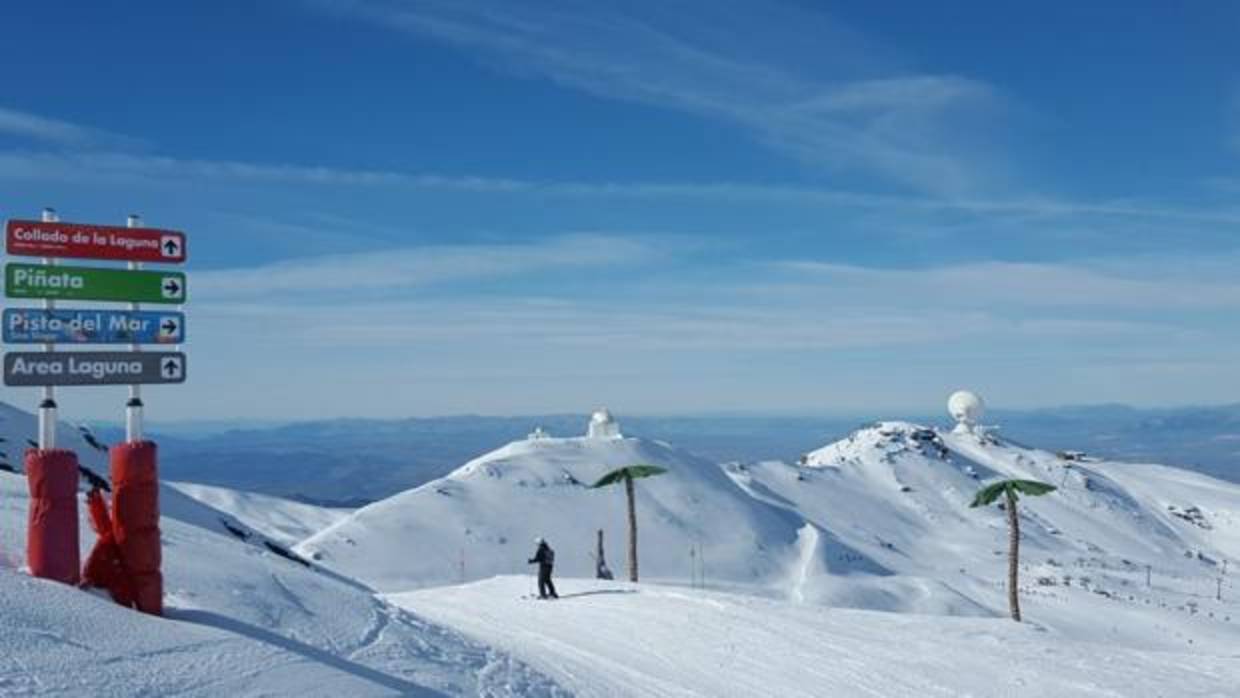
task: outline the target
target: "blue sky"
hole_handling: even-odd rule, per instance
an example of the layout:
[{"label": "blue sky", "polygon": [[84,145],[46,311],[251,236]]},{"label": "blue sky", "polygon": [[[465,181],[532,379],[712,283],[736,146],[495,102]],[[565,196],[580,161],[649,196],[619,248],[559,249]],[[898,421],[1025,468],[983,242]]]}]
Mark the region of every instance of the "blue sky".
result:
[{"label": "blue sky", "polygon": [[[1234,401],[1239,383],[1240,237],[1240,7],[1230,3],[1061,3],[680,3],[345,0],[279,0],[263,3],[20,3],[0,9],[7,39],[0,55],[0,217],[31,217],[50,204],[67,220],[121,223],[129,211],[191,235],[190,385],[151,390],[152,411],[162,418],[373,416],[579,411],[605,404],[620,412],[769,411],[859,413],[936,409],[948,391],[967,385],[1008,407],[1107,402],[1159,405]],[[124,390],[76,388],[61,398],[67,416],[116,417]],[[32,391],[13,391],[6,400],[33,405]]]}]

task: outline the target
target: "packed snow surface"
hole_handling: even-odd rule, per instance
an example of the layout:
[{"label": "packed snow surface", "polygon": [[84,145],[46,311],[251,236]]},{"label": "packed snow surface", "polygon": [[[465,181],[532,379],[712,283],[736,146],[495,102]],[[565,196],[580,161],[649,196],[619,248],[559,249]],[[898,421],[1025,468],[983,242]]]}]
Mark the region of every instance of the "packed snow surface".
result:
[{"label": "packed snow surface", "polygon": [[[102,594],[88,593],[22,574],[28,496],[24,477],[0,472],[0,695],[187,696],[343,696],[451,696],[564,696],[555,684],[511,658],[377,599],[368,588],[340,576],[307,567],[273,553],[259,533],[168,486],[161,489],[166,618],[153,618],[119,607]],[[83,557],[94,539],[82,518]]]},{"label": "packed snow surface", "polygon": [[394,603],[517,655],[582,698],[624,696],[672,697],[769,696],[792,698],[830,696],[924,697],[929,696],[1233,696],[1240,676],[1240,661],[1232,647],[1227,656],[1133,650],[1104,642],[1083,641],[1038,626],[997,619],[952,618],[838,609],[693,589],[572,579],[561,580],[559,601],[529,600],[529,578],[503,577],[460,586],[438,588],[388,596]]},{"label": "packed snow surface", "polygon": [[10,569],[0,569],[0,612],[4,619],[4,631],[0,638],[0,695],[90,695],[94,696],[235,695],[276,695],[333,692],[339,695],[378,695],[386,693],[383,682],[373,682],[343,661],[336,666],[290,640],[271,641],[258,631],[239,633],[207,623],[176,622],[149,617],[60,584],[32,578]]}]

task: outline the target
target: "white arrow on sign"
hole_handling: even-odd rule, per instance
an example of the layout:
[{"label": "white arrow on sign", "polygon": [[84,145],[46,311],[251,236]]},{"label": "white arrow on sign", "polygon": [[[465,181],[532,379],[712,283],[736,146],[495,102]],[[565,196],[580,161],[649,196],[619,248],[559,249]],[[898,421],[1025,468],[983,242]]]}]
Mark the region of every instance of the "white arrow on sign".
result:
[{"label": "white arrow on sign", "polygon": [[172,341],[180,338],[182,329],[179,316],[163,316],[159,318],[159,338],[163,340]]},{"label": "white arrow on sign", "polygon": [[180,240],[175,236],[166,235],[161,237],[160,242],[160,251],[162,256],[173,258],[179,257],[180,253]]},{"label": "white arrow on sign", "polygon": [[161,370],[165,379],[170,380],[178,380],[182,378],[183,370],[183,365],[181,359],[175,355],[164,358],[161,364]]},{"label": "white arrow on sign", "polygon": [[184,291],[183,283],[179,277],[169,276],[171,277],[164,277],[161,281],[161,294],[164,299],[179,299],[183,297]]}]

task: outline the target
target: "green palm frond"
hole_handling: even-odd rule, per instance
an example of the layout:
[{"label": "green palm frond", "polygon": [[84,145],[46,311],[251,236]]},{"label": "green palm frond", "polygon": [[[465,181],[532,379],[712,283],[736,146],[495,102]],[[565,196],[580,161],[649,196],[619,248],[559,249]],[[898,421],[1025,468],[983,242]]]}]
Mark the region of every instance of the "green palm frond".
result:
[{"label": "green palm frond", "polygon": [[618,468],[608,473],[590,487],[595,488],[600,488],[621,482],[627,479],[639,479],[653,476],[668,472],[665,468],[653,465],[640,464]]},{"label": "green palm frond", "polygon": [[1008,485],[1008,481],[1000,481],[987,486],[978,491],[970,507],[986,506],[991,504],[999,498],[1007,489]]},{"label": "green palm frond", "polygon": [[1012,486],[1017,492],[1031,496],[1040,496],[1055,491],[1058,487],[1037,481],[1029,480],[1012,480]]},{"label": "green palm frond", "polygon": [[1033,496],[1040,496],[1056,490],[1055,486],[1032,480],[1021,480],[1016,479],[995,482],[978,491],[969,507],[987,506],[996,501],[1001,495],[1005,495],[1010,492],[1015,497],[1018,493]]}]

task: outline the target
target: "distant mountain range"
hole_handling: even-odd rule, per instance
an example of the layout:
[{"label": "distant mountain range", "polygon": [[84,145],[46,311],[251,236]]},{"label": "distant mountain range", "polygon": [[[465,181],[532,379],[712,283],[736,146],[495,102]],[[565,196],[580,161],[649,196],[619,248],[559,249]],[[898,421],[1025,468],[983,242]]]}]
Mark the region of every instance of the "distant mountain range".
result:
[{"label": "distant mountain range", "polygon": [[[386,497],[448,473],[465,461],[525,435],[539,425],[555,437],[584,434],[587,418],[583,415],[536,415],[511,417],[461,416],[388,420],[342,419],[251,426],[227,422],[152,425],[164,451],[163,466],[167,478],[236,488],[327,504],[355,506]],[[1055,450],[1078,450],[1116,460],[1168,463],[1240,483],[1240,406],[1236,405],[1166,409],[1140,409],[1117,405],[1071,407],[1025,411],[992,411],[984,419],[1009,439]],[[801,455],[874,420],[868,417],[834,417],[746,415],[651,417],[619,415],[625,433],[669,442],[717,462],[776,460],[795,462]],[[948,425],[948,417],[911,414],[894,417],[927,424]],[[102,426],[96,429],[104,439],[119,440],[119,428]]]}]

